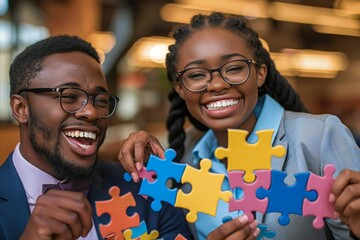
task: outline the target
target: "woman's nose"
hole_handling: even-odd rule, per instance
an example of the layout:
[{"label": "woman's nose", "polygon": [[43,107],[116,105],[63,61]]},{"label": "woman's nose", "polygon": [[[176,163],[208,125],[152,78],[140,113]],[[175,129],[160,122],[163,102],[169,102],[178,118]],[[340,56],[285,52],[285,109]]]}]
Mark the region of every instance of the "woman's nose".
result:
[{"label": "woman's nose", "polygon": [[217,70],[218,71],[213,71],[211,76],[211,80],[207,88],[207,91],[214,91],[219,92],[223,91],[223,90],[231,87],[231,85],[225,81],[219,71]]}]

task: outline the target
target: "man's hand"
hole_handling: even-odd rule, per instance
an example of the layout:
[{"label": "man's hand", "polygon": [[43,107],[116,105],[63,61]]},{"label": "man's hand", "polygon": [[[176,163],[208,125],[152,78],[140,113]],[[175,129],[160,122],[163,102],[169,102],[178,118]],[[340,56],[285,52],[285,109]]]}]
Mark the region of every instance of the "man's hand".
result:
[{"label": "man's hand", "polygon": [[54,240],[52,239],[63,240],[71,240],[76,239],[81,236],[84,237],[88,234],[92,227],[92,208],[86,197],[81,193],[68,191],[56,190],[48,190],[46,194],[42,195],[37,199],[36,204],[21,239]]}]

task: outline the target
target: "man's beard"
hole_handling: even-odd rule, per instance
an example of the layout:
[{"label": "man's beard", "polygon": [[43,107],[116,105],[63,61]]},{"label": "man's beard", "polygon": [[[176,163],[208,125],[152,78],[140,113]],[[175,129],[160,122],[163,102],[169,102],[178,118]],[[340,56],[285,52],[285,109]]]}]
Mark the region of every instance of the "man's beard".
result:
[{"label": "man's beard", "polygon": [[29,127],[31,143],[36,152],[43,156],[44,158],[48,160],[50,164],[54,169],[60,178],[61,180],[66,179],[90,179],[95,172],[95,167],[97,160],[97,155],[95,161],[93,165],[89,167],[85,167],[77,165],[73,163],[69,159],[65,159],[60,152],[59,145],[59,139],[57,139],[56,143],[53,149],[50,148],[44,144],[39,141],[39,137],[44,143],[51,142],[51,135],[50,130],[44,127],[33,115],[30,108],[29,115],[30,119],[29,123]]}]

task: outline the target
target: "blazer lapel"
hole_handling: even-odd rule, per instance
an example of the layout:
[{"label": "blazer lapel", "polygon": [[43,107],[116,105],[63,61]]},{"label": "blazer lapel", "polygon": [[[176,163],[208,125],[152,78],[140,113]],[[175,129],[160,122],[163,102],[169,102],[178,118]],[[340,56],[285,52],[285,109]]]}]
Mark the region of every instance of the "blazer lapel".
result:
[{"label": "blazer lapel", "polygon": [[103,180],[100,175],[96,174],[90,185],[90,187],[88,195],[88,199],[92,206],[93,210],[93,222],[95,226],[97,234],[99,239],[102,239],[101,233],[99,228],[100,224],[104,224],[108,221],[103,220],[107,218],[102,218],[102,216],[98,216],[96,212],[96,201],[99,201],[108,200],[112,197],[108,194],[108,188],[109,190],[110,186],[105,186]]},{"label": "blazer lapel", "polygon": [[[4,164],[0,168],[0,214],[1,212],[0,224],[1,228],[5,230],[5,235],[10,239],[18,239],[20,235],[24,230],[30,216],[30,212],[25,191],[20,179],[13,164],[12,157],[11,153],[8,158]],[[6,234],[10,234],[9,236]]]},{"label": "blazer lapel", "polygon": [[277,135],[274,141],[274,146],[280,145],[284,147],[286,152],[284,156],[282,157],[273,157],[271,164],[272,168],[273,169],[282,171],[284,167],[285,162],[288,148],[288,142],[282,140],[285,134],[285,131],[283,121],[286,114],[285,112],[281,121]]}]

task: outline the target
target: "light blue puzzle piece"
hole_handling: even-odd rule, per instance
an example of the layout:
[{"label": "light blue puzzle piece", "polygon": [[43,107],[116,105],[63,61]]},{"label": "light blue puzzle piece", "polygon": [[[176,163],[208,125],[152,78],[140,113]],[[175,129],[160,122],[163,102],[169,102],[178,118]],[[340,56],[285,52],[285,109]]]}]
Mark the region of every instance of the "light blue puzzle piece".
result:
[{"label": "light blue puzzle piece", "polygon": [[167,186],[167,182],[169,179],[173,179],[180,184],[183,173],[187,164],[176,163],[172,161],[176,158],[176,152],[172,149],[167,149],[165,152],[165,159],[162,159],[154,155],[150,155],[150,158],[148,162],[147,169],[149,171],[156,171],[157,178],[154,182],[150,182],[146,179],[144,179],[141,185],[140,189],[139,194],[148,196],[154,199],[150,207],[155,211],[159,211],[162,207],[162,201],[170,203],[171,205],[175,205],[176,197],[178,190],[177,188],[171,189]]}]

